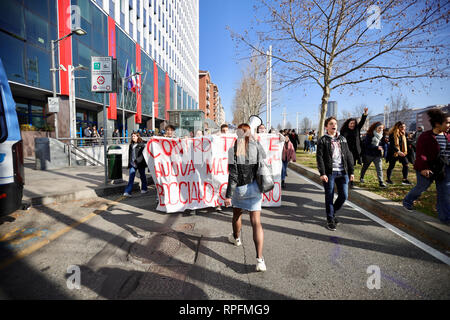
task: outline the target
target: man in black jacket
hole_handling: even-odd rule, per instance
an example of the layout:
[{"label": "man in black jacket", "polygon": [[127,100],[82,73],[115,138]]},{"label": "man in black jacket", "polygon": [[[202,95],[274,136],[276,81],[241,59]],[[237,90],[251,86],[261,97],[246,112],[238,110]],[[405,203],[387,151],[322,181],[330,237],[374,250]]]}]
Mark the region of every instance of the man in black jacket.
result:
[{"label": "man in black jacket", "polygon": [[[337,120],[333,116],[325,120],[325,126],[327,133],[319,139],[317,147],[316,158],[317,164],[321,179],[323,183],[325,191],[325,200],[327,219],[327,228],[335,232],[338,221],[334,215],[342,206],[348,197],[348,183],[354,179],[354,162],[352,154],[349,149],[346,138],[337,132]],[[338,197],[334,203],[333,202],[335,183],[338,190]]]}]

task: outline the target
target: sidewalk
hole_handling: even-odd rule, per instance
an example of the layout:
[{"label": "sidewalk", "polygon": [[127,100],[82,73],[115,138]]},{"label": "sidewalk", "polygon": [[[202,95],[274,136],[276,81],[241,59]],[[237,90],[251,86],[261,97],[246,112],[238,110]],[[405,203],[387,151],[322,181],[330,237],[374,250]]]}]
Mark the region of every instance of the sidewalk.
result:
[{"label": "sidewalk", "polygon": [[[52,170],[36,170],[35,165],[34,158],[25,158],[25,183],[23,197],[23,201],[32,205],[46,204],[76,200],[121,193],[123,193],[128,181],[129,171],[125,166],[122,171],[122,176],[123,182],[116,181],[105,186],[105,176],[104,167],[100,166],[77,166]],[[139,190],[140,180],[137,175],[135,180],[133,190]],[[148,173],[147,178],[150,183],[151,179]]]},{"label": "sidewalk", "polygon": [[[364,209],[376,215],[382,219],[404,231],[413,235],[430,244],[438,247],[446,251],[450,251],[450,227],[443,224],[437,219],[417,211],[409,211],[403,208],[401,203],[395,202],[363,189],[357,188],[349,189],[349,200]],[[289,168],[304,176],[318,184],[323,185],[320,180],[318,171],[295,163],[290,162]]]}]

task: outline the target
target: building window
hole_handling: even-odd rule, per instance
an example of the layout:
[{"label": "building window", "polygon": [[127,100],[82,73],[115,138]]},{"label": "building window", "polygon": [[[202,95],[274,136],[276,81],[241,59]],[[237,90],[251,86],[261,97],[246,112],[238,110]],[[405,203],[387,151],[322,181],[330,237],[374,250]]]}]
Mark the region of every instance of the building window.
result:
[{"label": "building window", "polygon": [[109,3],[109,14],[114,20],[115,12],[115,4],[113,0],[110,0]]},{"label": "building window", "polygon": [[147,24],[146,20],[147,22],[147,14],[146,9],[143,9],[143,14],[144,18],[143,23],[144,28],[145,28]]},{"label": "building window", "polygon": [[20,125],[24,124],[31,125],[38,129],[43,129],[46,125],[46,119],[44,107],[44,102],[36,102],[29,100],[23,100],[18,97],[16,104],[16,109],[18,117],[19,123]]}]

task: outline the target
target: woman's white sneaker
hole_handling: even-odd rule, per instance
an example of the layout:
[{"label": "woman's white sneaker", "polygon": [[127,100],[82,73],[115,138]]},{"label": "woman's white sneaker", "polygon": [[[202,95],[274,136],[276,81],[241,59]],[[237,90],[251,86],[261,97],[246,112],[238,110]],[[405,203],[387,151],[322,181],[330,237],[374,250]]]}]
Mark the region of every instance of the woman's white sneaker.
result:
[{"label": "woman's white sneaker", "polygon": [[241,240],[239,239],[241,238],[236,238],[235,240],[233,233],[229,234],[228,238],[229,242],[235,245],[236,246],[241,246],[242,244]]},{"label": "woman's white sneaker", "polygon": [[267,270],[266,267],[265,263],[264,258],[257,258],[256,271],[259,272],[263,272]]}]

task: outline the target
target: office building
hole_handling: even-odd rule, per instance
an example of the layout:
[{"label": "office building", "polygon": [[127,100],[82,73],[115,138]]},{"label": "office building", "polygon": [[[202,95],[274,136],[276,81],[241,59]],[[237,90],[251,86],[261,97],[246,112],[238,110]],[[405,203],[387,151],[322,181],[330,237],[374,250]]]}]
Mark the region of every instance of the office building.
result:
[{"label": "office building", "polygon": [[[199,31],[199,0],[50,0],[30,1],[0,1],[0,56],[5,66],[15,101],[21,125],[30,125],[37,129],[50,129],[54,123],[54,113],[49,112],[47,99],[52,96],[51,41],[59,39],[70,33],[75,27],[80,27],[88,33],[81,36],[73,35],[59,41],[55,56],[57,71],[56,91],[60,101],[58,116],[58,137],[69,137],[69,92],[70,66],[84,66],[90,68],[92,56],[111,56],[116,59],[120,78],[124,77],[127,63],[131,71],[141,71],[142,75],[136,82],[136,90],[128,91],[128,82],[123,94],[119,84],[118,93],[106,93],[107,123],[103,125],[103,94],[91,92],[90,70],[74,70],[76,105],[76,131],[79,137],[83,127],[89,125],[104,126],[108,128],[108,137],[116,127],[121,131],[124,125],[128,133],[139,128],[150,128],[153,115],[157,129],[168,121],[168,110],[181,109],[198,109]],[[152,115],[152,103],[155,103],[155,111]]]},{"label": "office building", "polygon": [[326,116],[327,118],[333,116],[337,118],[337,114],[338,110],[337,109],[337,101],[328,101],[327,110]]},{"label": "office building", "polygon": [[205,119],[209,119],[213,121],[217,124],[220,117],[219,103],[220,101],[219,90],[217,85],[211,81],[211,77],[209,72],[200,70],[199,73],[199,109],[203,110],[205,114]]}]

